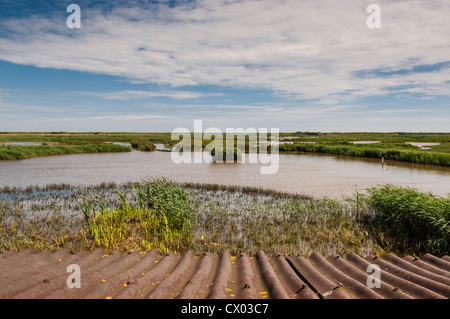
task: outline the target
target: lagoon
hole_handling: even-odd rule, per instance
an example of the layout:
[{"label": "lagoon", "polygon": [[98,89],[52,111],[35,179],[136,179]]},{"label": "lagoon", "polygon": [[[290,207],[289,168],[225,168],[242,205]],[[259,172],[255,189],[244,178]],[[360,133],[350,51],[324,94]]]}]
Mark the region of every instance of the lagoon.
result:
[{"label": "lagoon", "polygon": [[271,175],[260,175],[260,167],[268,164],[237,163],[229,164],[186,163],[176,164],[172,162],[170,152],[147,152],[133,151],[122,153],[101,153],[52,156],[10,161],[0,161],[0,187],[5,186],[26,187],[32,185],[44,186],[50,184],[97,185],[103,182],[121,184],[159,177],[163,177],[179,182],[187,182],[261,187],[286,192],[302,194],[317,197],[340,198],[353,195],[355,191],[364,192],[367,188],[382,184],[413,187],[442,196],[447,196],[450,192],[450,168],[388,161],[382,166],[381,160],[309,153],[295,154],[281,154],[278,173]]}]

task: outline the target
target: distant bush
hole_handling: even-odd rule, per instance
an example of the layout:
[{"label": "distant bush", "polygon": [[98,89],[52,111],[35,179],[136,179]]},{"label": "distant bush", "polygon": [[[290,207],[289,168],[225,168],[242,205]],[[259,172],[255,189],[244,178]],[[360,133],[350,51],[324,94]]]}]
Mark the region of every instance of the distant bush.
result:
[{"label": "distant bush", "polygon": [[156,150],[156,146],[153,144],[149,142],[150,141],[144,138],[138,138],[136,139],[135,139],[130,142],[133,149],[136,149],[142,151],[154,151]]},{"label": "distant bush", "polygon": [[229,147],[217,146],[213,148],[212,147],[210,154],[215,161],[226,161],[227,159],[240,160],[242,159],[242,155],[240,151],[235,147]]}]

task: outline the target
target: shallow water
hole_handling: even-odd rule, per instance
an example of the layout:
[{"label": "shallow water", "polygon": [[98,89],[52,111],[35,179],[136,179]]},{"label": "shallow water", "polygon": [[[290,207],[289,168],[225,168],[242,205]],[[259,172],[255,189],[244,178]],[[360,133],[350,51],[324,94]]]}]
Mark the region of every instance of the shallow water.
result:
[{"label": "shallow water", "polygon": [[237,163],[233,164],[209,164],[205,163],[177,164],[171,161],[171,152],[145,152],[133,151],[124,153],[81,154],[44,157],[13,161],[0,161],[0,186],[14,186],[25,187],[31,185],[40,185],[65,183],[75,185],[95,185],[105,182],[113,182],[119,184],[157,177],[164,177],[181,182],[211,183],[260,187],[320,197],[340,198],[354,194],[355,190],[362,192],[367,188],[382,184],[416,187],[424,191],[430,191],[437,195],[445,196],[450,193],[450,168],[387,161],[383,166],[380,159],[367,159],[317,154],[281,154],[278,172],[272,175],[260,175],[260,167],[268,164]]}]

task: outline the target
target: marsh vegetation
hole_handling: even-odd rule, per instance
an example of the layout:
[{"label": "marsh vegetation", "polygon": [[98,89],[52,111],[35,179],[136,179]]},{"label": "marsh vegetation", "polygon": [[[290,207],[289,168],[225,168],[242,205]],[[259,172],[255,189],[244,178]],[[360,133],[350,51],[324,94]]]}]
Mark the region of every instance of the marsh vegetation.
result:
[{"label": "marsh vegetation", "polygon": [[347,142],[340,143],[342,144],[332,143],[333,144],[325,143],[313,144],[305,143],[283,144],[279,146],[280,152],[311,152],[360,157],[375,158],[420,164],[446,166],[450,166],[450,153],[431,152],[419,149],[419,147],[406,143],[385,143],[363,144],[351,144]]},{"label": "marsh vegetation", "polygon": [[[424,164],[444,166],[450,167],[450,134],[446,133],[327,133],[296,132],[294,133],[279,133],[280,140],[279,151],[283,153],[300,152],[306,152],[321,153],[359,157],[376,158],[420,164]],[[161,143],[171,148],[180,142],[179,140],[171,140],[171,133],[164,132],[158,133],[104,133],[100,132],[86,133],[48,132],[25,133],[18,132],[12,133],[0,132],[0,142],[29,142],[56,143],[57,145],[46,145],[47,148],[40,150],[33,150],[28,147],[11,151],[2,150],[4,146],[0,146],[0,159],[26,158],[32,156],[52,155],[65,153],[70,154],[75,151],[75,145],[79,146],[77,152],[91,152],[97,147],[97,151],[114,151],[111,146],[98,146],[110,142],[123,142],[130,143],[136,149],[143,151],[150,151],[155,150],[154,143]],[[243,149],[239,152],[258,152],[258,147],[249,142],[249,138],[238,134],[234,138],[243,141]],[[423,148],[409,143],[432,143],[429,147]],[[194,135],[192,133],[190,147],[184,148],[184,150],[194,149]],[[213,141],[209,140],[201,140],[201,145],[203,149]],[[270,141],[267,145],[269,153],[271,146]],[[224,133],[221,140],[226,141]],[[272,138],[269,133],[268,141]],[[362,141],[367,141],[367,143],[358,143]],[[40,154],[33,155],[36,151]],[[59,145],[59,149],[53,147]],[[222,147],[226,148],[225,142]]]},{"label": "marsh vegetation", "polygon": [[0,250],[21,250],[32,247],[37,250],[68,248],[74,250],[101,248],[108,249],[147,251],[156,247],[162,254],[168,251],[181,252],[192,249],[196,252],[210,251],[216,254],[227,248],[234,254],[241,252],[253,254],[262,249],[268,254],[279,252],[283,254],[297,253],[306,255],[314,251],[327,255],[334,253],[344,255],[354,252],[364,255],[369,253],[382,254],[389,252],[417,255],[429,252],[439,255],[448,254],[450,214],[450,199],[422,193],[416,190],[385,186],[372,189],[367,196],[358,194],[345,200],[315,199],[305,196],[246,187],[199,184],[180,184],[158,179],[122,185],[106,184],[86,188],[67,185],[55,185],[44,188],[32,187],[25,189],[5,188],[1,191],[0,216]]}]

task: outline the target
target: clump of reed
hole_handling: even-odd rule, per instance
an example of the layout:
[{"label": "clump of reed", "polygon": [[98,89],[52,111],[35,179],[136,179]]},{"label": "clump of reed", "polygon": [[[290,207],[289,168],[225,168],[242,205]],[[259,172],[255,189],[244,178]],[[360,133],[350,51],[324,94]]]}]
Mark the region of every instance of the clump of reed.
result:
[{"label": "clump of reed", "polygon": [[140,208],[132,206],[124,206],[118,209],[107,209],[96,212],[89,224],[89,234],[92,241],[91,244],[94,247],[101,247],[108,251],[114,250],[129,251],[148,251],[152,249],[158,249],[160,253],[165,254],[171,251],[177,253],[189,249],[191,237],[190,232],[190,224],[186,223],[178,227],[171,226],[170,219],[167,215],[160,211],[159,212],[149,208]]},{"label": "clump of reed", "polygon": [[175,252],[189,247],[192,210],[186,191],[182,187],[164,179],[156,179],[133,185],[129,200],[126,193],[119,189],[115,191],[119,200],[120,204],[112,208],[106,197],[98,193],[90,193],[85,190],[82,206],[82,212],[91,234],[93,242],[96,246],[110,250],[114,249],[127,250],[145,250],[156,248],[165,254],[170,250]]},{"label": "clump of reed", "polygon": [[229,193],[239,193],[251,195],[256,196],[266,196],[275,198],[294,199],[302,200],[307,199],[313,199],[311,196],[297,193],[291,193],[283,192],[267,188],[254,187],[250,186],[230,185],[213,184],[203,183],[183,182],[185,183],[176,183],[185,188],[193,190],[196,189],[204,192],[209,191],[214,192],[225,191]]},{"label": "clump of reed", "polygon": [[440,256],[449,254],[450,240],[450,197],[442,197],[436,196],[431,193],[425,193],[413,188],[403,188],[390,185],[386,185],[373,188],[369,190],[369,195],[364,199],[369,206],[376,210],[376,214],[370,219],[370,224],[374,234],[378,234],[377,236],[380,242],[385,241],[390,242],[390,246],[401,254],[409,253],[418,254],[429,253]]},{"label": "clump of reed", "polygon": [[212,158],[215,162],[221,162],[233,160],[234,161],[241,160],[242,158],[242,154],[240,150],[236,147],[232,147],[219,145],[217,145],[209,151]]},{"label": "clump of reed", "polygon": [[156,149],[156,146],[147,139],[142,137],[140,138],[138,138],[131,140],[131,147],[134,149],[142,151],[148,151],[148,152],[157,150]]}]

